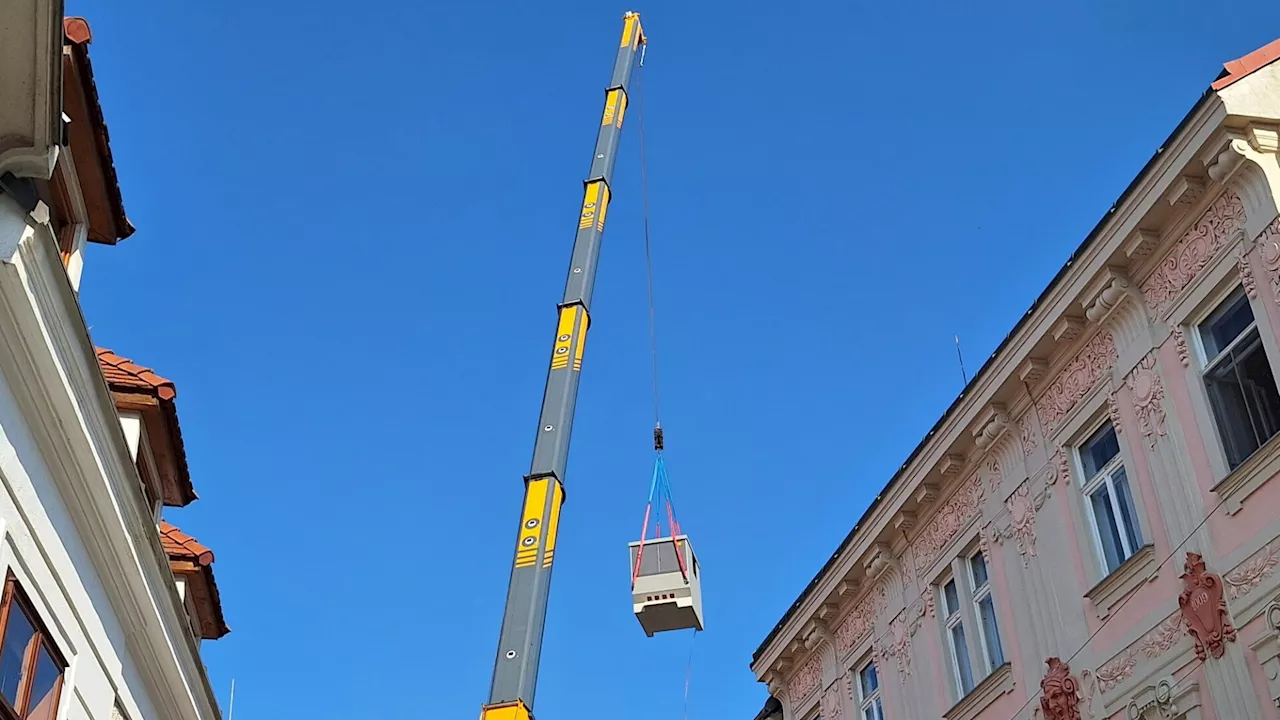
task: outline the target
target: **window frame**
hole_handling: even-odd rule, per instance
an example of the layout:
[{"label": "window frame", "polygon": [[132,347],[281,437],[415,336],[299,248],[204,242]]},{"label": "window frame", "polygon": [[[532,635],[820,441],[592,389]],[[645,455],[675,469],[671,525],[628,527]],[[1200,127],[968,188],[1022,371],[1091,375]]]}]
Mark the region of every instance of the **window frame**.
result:
[{"label": "window frame", "polygon": [[[939,604],[943,611],[941,615],[946,643],[949,649],[954,687],[959,698],[963,698],[977,686],[978,682],[973,676],[972,667],[972,659],[969,655],[969,641],[966,633],[964,647],[956,648],[954,633],[955,627],[960,626],[962,630],[965,623],[963,598],[965,593],[956,574],[952,568],[938,581]],[[960,655],[963,651],[969,667],[971,687],[965,688],[960,666]],[[948,583],[954,583],[956,588],[956,596],[958,607],[952,609],[947,599],[945,588]]]},{"label": "window frame", "polygon": [[[978,630],[985,670],[984,679],[999,667],[991,656],[990,648],[985,626],[982,620],[980,604],[983,600],[990,599],[993,615],[995,611],[994,593],[991,585],[990,564],[987,555],[979,549],[965,555],[965,560],[969,577],[970,598],[973,612]],[[978,557],[982,558],[983,565],[986,570],[986,580],[979,586],[974,571],[973,560]],[[994,618],[997,638],[997,644],[1000,648],[1001,659],[1003,664],[1003,647],[999,645],[999,623],[998,618]]]},{"label": "window frame", "polygon": [[[860,720],[884,720],[882,685],[878,667],[872,658],[857,667],[857,696]],[[876,675],[876,689],[868,695],[865,691],[864,684],[864,673],[870,668]]]},{"label": "window frame", "polygon": [[[1209,391],[1207,380],[1210,373],[1229,360],[1233,351],[1256,336],[1258,351],[1262,352],[1273,381],[1280,391],[1280,375],[1272,361],[1272,355],[1267,337],[1259,320],[1258,309],[1239,279],[1235,278],[1225,291],[1217,294],[1207,303],[1208,309],[1187,324],[1187,332],[1194,347],[1198,366],[1195,373],[1199,387],[1198,392],[1203,394],[1207,418],[1213,429],[1223,467],[1228,475],[1247,463],[1249,459],[1271,440],[1280,435],[1279,431],[1260,441],[1253,451],[1233,465],[1219,417],[1214,407],[1213,395]],[[1242,301],[1249,309],[1252,317],[1251,322],[1213,356],[1209,357],[1203,334],[1227,307]],[[1265,311],[1261,317],[1267,318]],[[1252,416],[1249,420],[1252,426]]]},{"label": "window frame", "polygon": [[15,606],[23,613],[33,630],[33,639],[39,641],[30,644],[22,662],[17,704],[25,706],[18,710],[0,693],[0,718],[7,720],[24,720],[30,716],[31,691],[39,649],[44,649],[61,670],[50,692],[54,700],[49,717],[57,719],[63,687],[69,665],[48,631],[47,627],[11,569],[6,572],[3,594],[0,598],[0,648],[9,629],[8,621]]},{"label": "window frame", "polygon": [[[979,543],[974,539],[943,568],[932,585],[936,595],[935,602],[940,609],[937,622],[939,630],[945,637],[943,641],[950,654],[951,675],[957,703],[974,691],[1008,661],[999,632],[1000,623],[991,572],[991,555],[983,552]],[[979,603],[990,597],[1002,662],[996,666],[987,647],[986,631],[981,620]],[[988,576],[987,583],[979,589],[976,584],[972,568],[972,559],[979,555],[983,557]],[[969,671],[971,685],[966,689],[961,671],[960,660],[962,652]],[[956,590],[956,608],[947,601],[946,586],[954,581]],[[964,647],[957,647],[954,638],[953,629],[961,625],[964,638]],[[981,648],[974,647],[975,638]],[[972,633],[977,626],[977,634]]]},{"label": "window frame", "polygon": [[[1126,463],[1122,436],[1110,419],[1105,419],[1092,425],[1091,430],[1084,434],[1081,440],[1073,444],[1072,450],[1077,467],[1082,503],[1092,531],[1093,546],[1099,565],[1099,578],[1105,578],[1116,571],[1145,546],[1138,503],[1134,496],[1135,488]],[[1121,548],[1125,553],[1114,568],[1109,566],[1102,540],[1102,530],[1092,502],[1093,495],[1105,485],[1113,515],[1119,525],[1117,529],[1121,540]],[[1117,442],[1117,453],[1091,477],[1086,475],[1084,449],[1101,430],[1109,425]],[[1138,521],[1138,527],[1132,529],[1138,541],[1137,547],[1130,547],[1125,516],[1121,509],[1119,496],[1115,489],[1115,474],[1117,469],[1123,470],[1128,483],[1133,515]]]}]

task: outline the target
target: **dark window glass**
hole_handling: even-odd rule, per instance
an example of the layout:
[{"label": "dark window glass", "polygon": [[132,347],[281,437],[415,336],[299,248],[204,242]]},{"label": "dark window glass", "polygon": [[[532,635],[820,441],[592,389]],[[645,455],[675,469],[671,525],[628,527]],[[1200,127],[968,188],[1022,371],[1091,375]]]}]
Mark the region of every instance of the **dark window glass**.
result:
[{"label": "dark window glass", "polygon": [[30,693],[29,710],[27,716],[27,720],[53,720],[57,697],[56,691],[62,672],[60,664],[52,657],[47,648],[42,645],[38,651],[34,676]]},{"label": "dark window glass", "polygon": [[10,600],[10,609],[2,644],[0,644],[0,693],[12,708],[19,708],[19,693],[21,688],[28,647],[35,636],[35,630],[19,604]]},{"label": "dark window glass", "polygon": [[1119,443],[1113,427],[1109,422],[1098,430],[1081,446],[1080,455],[1086,480],[1093,478],[1109,462],[1119,454]]}]

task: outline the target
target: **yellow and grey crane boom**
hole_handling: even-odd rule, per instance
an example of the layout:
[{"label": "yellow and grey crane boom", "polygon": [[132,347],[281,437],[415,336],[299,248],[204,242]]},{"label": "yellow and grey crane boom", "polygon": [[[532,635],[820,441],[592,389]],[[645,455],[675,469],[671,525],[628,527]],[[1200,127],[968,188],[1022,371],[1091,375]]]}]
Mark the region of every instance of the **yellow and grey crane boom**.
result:
[{"label": "yellow and grey crane boom", "polygon": [[530,471],[524,479],[525,490],[506,602],[488,701],[482,708],[481,720],[529,720],[532,715],[561,504],[564,498],[564,480],[595,277],[611,191],[610,186],[627,105],[631,75],[646,41],[638,13],[627,11],[610,84],[606,90],[604,107],[589,173],[584,183],[584,192],[564,295],[558,306],[558,317]]}]

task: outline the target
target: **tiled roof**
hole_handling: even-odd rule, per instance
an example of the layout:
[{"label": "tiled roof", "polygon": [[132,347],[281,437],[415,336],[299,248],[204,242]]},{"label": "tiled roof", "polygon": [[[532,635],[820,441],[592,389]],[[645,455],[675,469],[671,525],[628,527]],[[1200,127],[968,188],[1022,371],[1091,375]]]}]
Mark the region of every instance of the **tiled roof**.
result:
[{"label": "tiled roof", "polygon": [[107,129],[88,51],[92,36],[89,25],[83,17],[66,17],[64,21],[64,35],[71,48],[71,57],[79,74],[86,100],[89,127],[92,131],[93,150],[101,166],[108,213],[114,227],[110,234],[91,232],[90,240],[111,244],[130,237],[135,231],[124,210],[121,192],[110,146],[109,134]]},{"label": "tiled roof", "polygon": [[1212,84],[1212,90],[1219,91],[1280,58],[1280,38],[1240,58],[1224,64],[1224,74]]},{"label": "tiled roof", "polygon": [[200,543],[192,537],[184,533],[174,525],[162,520],[160,524],[160,530],[162,545],[165,551],[171,559],[187,560],[195,562],[203,566],[208,566],[214,562],[214,554],[210,549]]},{"label": "tiled roof", "polygon": [[[225,619],[213,570],[214,555],[211,550],[167,521],[161,520],[159,527],[162,546],[169,559],[171,569],[174,573],[183,575],[189,583],[190,600],[195,603],[195,615],[193,619],[199,627],[193,628],[201,638],[215,640],[231,632]],[[198,567],[193,569],[185,563],[193,563]]]},{"label": "tiled roof", "polygon": [[105,348],[95,348],[102,371],[111,389],[130,389],[141,390],[153,393],[162,399],[171,400],[176,397],[176,388],[173,382],[157,374],[150,368],[138,365],[128,358],[122,357]]}]

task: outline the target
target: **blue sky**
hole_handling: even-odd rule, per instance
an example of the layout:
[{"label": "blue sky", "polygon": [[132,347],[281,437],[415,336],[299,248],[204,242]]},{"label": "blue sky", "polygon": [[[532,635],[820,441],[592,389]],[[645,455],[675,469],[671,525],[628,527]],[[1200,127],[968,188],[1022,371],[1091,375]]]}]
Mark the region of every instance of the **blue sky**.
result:
[{"label": "blue sky", "polygon": [[[174,379],[193,479],[203,499],[166,517],[211,546],[231,635],[204,648],[223,707],[236,679],[235,718],[475,717],[487,693],[520,502],[579,199],[625,5],[595,2],[473,3],[241,3],[67,0],[93,27],[92,56],[134,238],[89,251],[82,296],[95,341]],[[697,637],[689,689],[689,718],[751,718],[766,696],[747,668],[751,653],[961,387],[952,336],[960,334],[970,372],[977,368],[1216,75],[1222,64],[1280,36],[1280,5],[1258,3],[1246,14],[1213,14],[1187,0],[1058,3],[832,2],[787,3],[651,0],[642,10],[651,42],[644,73],[663,412],[673,490],[703,567],[707,631]],[[616,175],[583,377],[536,710],[540,720],[606,713],[615,720],[680,717],[690,634],[645,638],[630,611],[626,544],[638,534],[652,461],[644,267],[635,122],[629,122]]]}]

